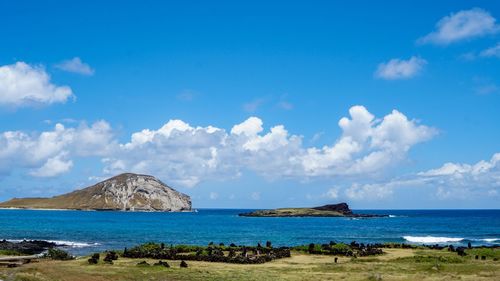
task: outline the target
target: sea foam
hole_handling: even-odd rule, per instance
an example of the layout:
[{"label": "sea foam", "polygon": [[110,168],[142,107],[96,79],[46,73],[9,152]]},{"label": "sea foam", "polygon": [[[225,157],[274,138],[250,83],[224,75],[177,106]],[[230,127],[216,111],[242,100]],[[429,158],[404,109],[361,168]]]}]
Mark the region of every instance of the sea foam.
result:
[{"label": "sea foam", "polygon": [[440,243],[455,242],[459,242],[465,239],[463,238],[444,237],[424,236],[403,236],[404,239],[410,242],[417,243]]},{"label": "sea foam", "polygon": [[500,242],[500,238],[483,238],[485,239],[480,239],[478,240],[490,243],[496,242]]},{"label": "sea foam", "polygon": [[34,240],[40,240],[49,242],[54,243],[58,246],[67,246],[73,248],[81,248],[94,246],[101,245],[98,243],[76,242],[75,241],[55,240],[34,239],[33,239],[7,239],[7,241],[16,243],[21,242],[25,240],[27,241]]},{"label": "sea foam", "polygon": [[54,243],[59,246],[64,246],[62,245],[68,246],[74,248],[79,248],[95,246],[99,245],[99,243],[95,243],[79,242],[72,241],[54,240],[48,240],[48,242],[50,242]]}]

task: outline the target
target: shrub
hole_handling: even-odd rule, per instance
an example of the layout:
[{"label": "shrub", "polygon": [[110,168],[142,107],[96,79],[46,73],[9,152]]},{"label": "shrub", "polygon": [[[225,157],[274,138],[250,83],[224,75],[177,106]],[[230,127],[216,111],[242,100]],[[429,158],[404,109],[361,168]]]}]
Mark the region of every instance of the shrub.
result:
[{"label": "shrub", "polygon": [[75,258],[72,256],[67,252],[63,250],[55,248],[52,248],[48,250],[48,251],[45,255],[45,256],[54,260],[71,260]]},{"label": "shrub", "polygon": [[102,259],[106,262],[112,262],[113,260],[117,260],[118,258],[118,254],[114,251],[110,251],[106,252],[106,255],[104,259]]},{"label": "shrub", "polygon": [[314,253],[315,249],[315,245],[314,243],[310,243],[308,247],[308,252],[310,253]]},{"label": "shrub", "polygon": [[171,266],[167,263],[169,262],[163,261],[159,260],[161,261],[159,261],[153,265],[156,266],[161,266],[169,268]]},{"label": "shrub", "polygon": [[97,264],[100,257],[100,254],[99,253],[95,253],[91,256],[92,257],[88,259],[88,263],[91,264]]}]

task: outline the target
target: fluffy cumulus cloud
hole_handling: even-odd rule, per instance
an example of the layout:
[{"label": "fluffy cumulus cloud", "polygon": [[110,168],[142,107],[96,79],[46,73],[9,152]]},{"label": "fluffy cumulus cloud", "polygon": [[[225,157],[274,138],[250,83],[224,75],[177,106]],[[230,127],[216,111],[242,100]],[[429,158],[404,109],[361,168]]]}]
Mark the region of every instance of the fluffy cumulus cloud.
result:
[{"label": "fluffy cumulus cloud", "polygon": [[[5,163],[0,169],[4,173],[15,167],[27,168],[32,176],[55,176],[70,170],[77,157],[98,156],[102,159],[105,175],[112,175],[126,171],[156,175],[177,186],[192,187],[205,180],[222,180],[234,178],[249,170],[270,180],[288,178],[307,180],[318,178],[346,177],[367,178],[378,177],[387,169],[404,159],[407,153],[414,145],[428,140],[436,134],[436,130],[409,119],[396,109],[379,120],[363,106],[353,106],[349,111],[349,115],[338,122],[343,134],[332,144],[321,147],[305,147],[301,136],[292,134],[282,125],[276,125],[266,131],[263,126],[263,121],[256,117],[251,117],[239,124],[234,125],[229,132],[223,129],[211,126],[195,127],[181,120],[171,120],[156,130],[146,129],[133,133],[128,142],[120,143],[116,140],[108,123],[100,121],[89,126],[84,124],[74,128],[68,128],[58,123],[53,130],[36,134],[14,131],[5,132],[0,135],[0,163]],[[337,194],[332,190],[328,196],[332,197]]]},{"label": "fluffy cumulus cloud", "polygon": [[453,200],[458,199],[462,200],[479,196],[498,196],[500,189],[500,153],[496,153],[488,160],[482,160],[474,164],[454,163],[446,163],[438,168],[409,175],[403,177],[376,183],[364,184],[354,183],[343,191],[347,198],[354,200],[369,200],[386,198],[391,196],[394,190],[405,188],[414,188],[425,189],[430,192],[430,196],[443,200]]},{"label": "fluffy cumulus cloud", "polygon": [[419,39],[418,42],[423,44],[428,43],[439,44],[444,45],[456,42],[470,39],[496,33],[500,31],[500,26],[496,23],[496,19],[488,12],[479,8],[472,8],[474,9],[460,11],[452,14],[441,19],[436,25],[436,30]]},{"label": "fluffy cumulus cloud", "polygon": [[113,144],[113,136],[110,125],[104,121],[100,121],[89,126],[83,122],[78,128],[67,128],[63,125],[58,123],[52,130],[39,133],[31,134],[19,131],[8,131],[0,134],[0,174],[7,174],[15,169],[20,168],[28,169],[30,175],[40,177],[52,177],[69,171],[73,165],[72,157],[103,156],[109,153],[110,146]]},{"label": "fluffy cumulus cloud", "polygon": [[74,58],[67,60],[65,60],[55,65],[55,67],[61,70],[68,72],[89,76],[93,75],[95,71],[88,64],[83,62],[79,57],[74,57]]},{"label": "fluffy cumulus cloud", "polygon": [[171,120],[157,130],[146,129],[132,134],[130,141],[123,144],[119,144],[111,155],[103,160],[106,166],[104,171],[108,174],[113,174],[125,171],[129,171],[153,174],[166,179],[176,185],[185,186],[193,186],[199,183],[202,179],[226,174],[225,170],[232,170],[231,163],[219,163],[221,150],[228,135],[222,130],[211,126],[205,127],[193,127],[180,120]]},{"label": "fluffy cumulus cloud", "polygon": [[487,194],[496,193],[500,187],[500,153],[496,153],[488,160],[482,160],[474,164],[450,163],[446,163],[441,167],[424,172],[418,173],[418,177],[425,179],[427,183],[431,183],[438,188],[437,196],[444,199],[457,197],[462,198],[469,195],[478,194]]},{"label": "fluffy cumulus cloud", "polygon": [[416,144],[428,140],[437,133],[434,129],[420,124],[395,110],[381,119],[377,119],[362,106],[355,106],[350,109],[350,117],[342,118],[338,123],[344,133],[334,144],[320,148],[312,147],[304,147],[301,136],[290,134],[283,125],[273,126],[265,133],[262,120],[256,117],[251,117],[239,124],[233,126],[230,132],[214,127],[194,127],[180,120],[171,120],[157,130],[146,129],[132,134],[130,141],[119,145],[112,155],[104,159],[106,173],[112,174],[125,171],[132,171],[159,175],[178,185],[193,186],[206,179],[222,179],[236,177],[246,170],[250,170],[270,179],[283,178],[291,178],[306,179],[320,177],[355,176],[374,176],[403,159],[410,148]]},{"label": "fluffy cumulus cloud", "polygon": [[320,149],[316,148],[309,148],[306,153],[299,158],[305,174],[309,176],[328,175],[353,175],[376,174],[380,172],[403,159],[410,148],[416,144],[429,140],[437,133],[435,129],[419,124],[415,120],[410,120],[403,114],[395,110],[378,121],[364,106],[354,106],[349,110],[350,118],[344,117],[338,122],[343,132],[342,136],[331,146],[326,146]]},{"label": "fluffy cumulus cloud", "polygon": [[14,63],[16,64],[0,66],[0,106],[5,106],[14,108],[28,106],[46,105],[56,103],[64,103],[73,96],[72,90],[67,86],[57,86],[50,81],[50,76],[42,67],[32,66],[23,62]]},{"label": "fluffy cumulus cloud", "polygon": [[411,78],[419,74],[427,63],[427,61],[423,59],[418,57],[413,56],[407,60],[399,59],[392,59],[387,62],[380,63],[375,73],[375,77],[388,80],[407,79]]},{"label": "fluffy cumulus cloud", "polygon": [[50,158],[40,167],[32,170],[30,174],[36,177],[52,177],[68,172],[72,167],[74,163],[70,160],[65,160],[65,152]]}]

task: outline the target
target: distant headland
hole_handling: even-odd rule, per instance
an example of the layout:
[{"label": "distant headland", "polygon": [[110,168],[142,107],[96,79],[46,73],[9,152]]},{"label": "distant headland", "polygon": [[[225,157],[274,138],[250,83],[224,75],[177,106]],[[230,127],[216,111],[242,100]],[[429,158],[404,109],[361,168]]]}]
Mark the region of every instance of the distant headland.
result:
[{"label": "distant headland", "polygon": [[260,210],[248,213],[242,213],[238,216],[253,217],[348,217],[359,218],[382,217],[386,217],[389,215],[369,214],[356,214],[352,212],[347,203],[339,203],[337,204],[331,204],[318,207],[306,208],[283,208],[268,210]]},{"label": "distant headland", "polygon": [[128,173],[124,173],[108,179],[86,188],[50,198],[14,198],[6,202],[0,203],[0,208],[44,209],[96,210],[103,211],[111,210],[132,211],[166,211],[170,212],[185,211],[191,211],[191,200],[189,196],[179,192],[168,186],[153,176]]}]

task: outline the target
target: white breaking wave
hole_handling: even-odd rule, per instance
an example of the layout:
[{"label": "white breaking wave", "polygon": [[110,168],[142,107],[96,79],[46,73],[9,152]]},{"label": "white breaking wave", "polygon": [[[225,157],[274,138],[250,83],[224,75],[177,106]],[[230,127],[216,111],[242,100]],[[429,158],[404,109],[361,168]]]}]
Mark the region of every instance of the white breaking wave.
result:
[{"label": "white breaking wave", "polygon": [[54,243],[58,246],[68,246],[72,248],[79,248],[95,246],[100,245],[99,243],[76,242],[74,241],[54,240],[32,239],[7,239],[7,241],[16,243],[21,242],[25,240],[27,241],[34,240],[39,240]]},{"label": "white breaking wave", "polygon": [[480,239],[478,240],[484,241],[490,243],[498,241],[500,241],[500,238],[483,238],[485,239]]},{"label": "white breaking wave", "polygon": [[54,240],[48,240],[48,242],[50,242],[54,243],[59,246],[63,246],[64,245],[74,248],[78,248],[89,247],[99,245],[99,243],[95,243],[77,242],[72,241]]},{"label": "white breaking wave", "polygon": [[463,238],[441,237],[425,236],[403,236],[404,239],[410,242],[417,243],[438,243],[455,242],[459,242],[465,239]]}]

